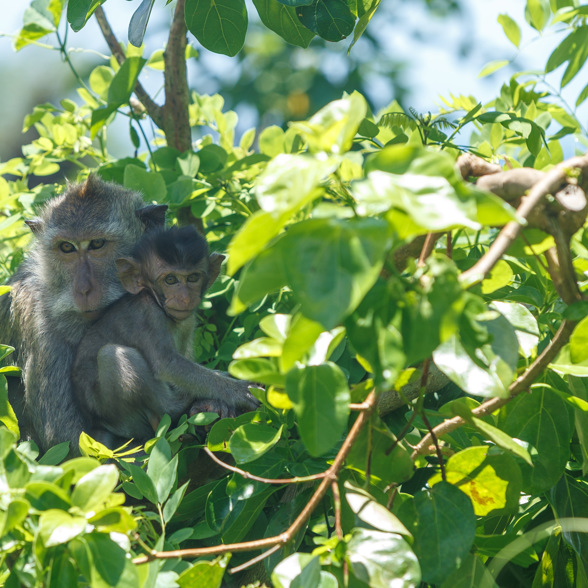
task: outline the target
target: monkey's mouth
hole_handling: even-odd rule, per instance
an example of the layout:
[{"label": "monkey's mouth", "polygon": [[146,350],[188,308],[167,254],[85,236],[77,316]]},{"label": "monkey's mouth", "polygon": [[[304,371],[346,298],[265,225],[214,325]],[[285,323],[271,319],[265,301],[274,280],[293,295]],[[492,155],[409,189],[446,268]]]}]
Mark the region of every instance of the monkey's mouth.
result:
[{"label": "monkey's mouth", "polygon": [[84,311],[83,310],[82,315],[85,319],[89,321],[93,321],[99,318],[100,314],[101,314],[99,310],[87,310],[89,311]]},{"label": "monkey's mouth", "polygon": [[178,320],[183,320],[187,318],[193,314],[194,309],[174,309],[168,307],[166,310],[167,314],[171,317]]}]

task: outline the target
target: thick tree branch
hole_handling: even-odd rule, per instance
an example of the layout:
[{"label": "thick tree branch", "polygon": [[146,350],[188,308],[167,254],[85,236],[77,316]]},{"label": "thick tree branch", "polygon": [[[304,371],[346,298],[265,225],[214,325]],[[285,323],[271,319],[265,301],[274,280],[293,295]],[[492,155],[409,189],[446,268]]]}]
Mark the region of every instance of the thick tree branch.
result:
[{"label": "thick tree branch", "polygon": [[[585,169],[588,165],[588,156],[573,158],[558,165],[542,176],[540,180],[532,186],[527,196],[523,197],[520,205],[517,209],[518,216],[526,220],[532,215],[548,194],[554,194],[558,192],[567,179],[570,169],[575,168]],[[511,220],[501,231],[486,253],[475,265],[460,276],[462,283],[469,285],[481,281],[491,270],[507,251],[510,246],[519,235],[522,229],[522,225]],[[511,174],[518,170],[512,170],[504,174]]]},{"label": "thick tree branch", "polygon": [[376,403],[375,391],[371,391],[365,402],[371,409],[359,413],[331,466],[330,466],[313,495],[302,511],[288,529],[279,535],[267,538],[245,542],[207,547],[160,552],[153,551],[146,555],[138,557],[133,560],[133,564],[143,564],[158,559],[171,559],[187,557],[191,558],[207,555],[216,555],[231,552],[247,552],[270,547],[270,550],[248,563],[255,563],[276,550],[276,546],[286,545],[302,528],[322,499],[331,485],[336,480],[346,458],[359,434],[368,421]]},{"label": "thick tree branch", "polygon": [[187,69],[185,55],[187,43],[187,32],[184,13],[184,0],[178,0],[170,30],[167,47],[164,53],[164,60],[165,68],[164,72],[166,101],[163,110],[163,128],[168,146],[176,148],[182,153],[191,149],[191,131],[189,117],[189,91],[187,79]]},{"label": "thick tree branch", "polygon": [[[104,38],[111,52],[117,60],[119,64],[122,64],[126,58],[125,54],[120,44],[116,38],[106,18],[103,8],[99,6],[94,13]],[[163,129],[163,108],[155,103],[150,97],[146,91],[138,81],[134,90],[138,99],[144,107],[156,126]]]}]

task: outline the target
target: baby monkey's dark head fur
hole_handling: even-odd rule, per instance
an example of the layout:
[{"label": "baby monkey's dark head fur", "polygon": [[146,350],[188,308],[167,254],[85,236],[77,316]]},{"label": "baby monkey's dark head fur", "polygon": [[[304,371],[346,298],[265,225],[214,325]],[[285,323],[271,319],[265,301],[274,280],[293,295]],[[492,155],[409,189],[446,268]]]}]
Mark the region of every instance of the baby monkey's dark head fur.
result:
[{"label": "baby monkey's dark head fur", "polygon": [[162,228],[154,229],[145,233],[135,246],[131,256],[141,263],[145,263],[154,255],[171,267],[192,267],[209,256],[209,248],[206,239],[191,225],[182,227]]}]

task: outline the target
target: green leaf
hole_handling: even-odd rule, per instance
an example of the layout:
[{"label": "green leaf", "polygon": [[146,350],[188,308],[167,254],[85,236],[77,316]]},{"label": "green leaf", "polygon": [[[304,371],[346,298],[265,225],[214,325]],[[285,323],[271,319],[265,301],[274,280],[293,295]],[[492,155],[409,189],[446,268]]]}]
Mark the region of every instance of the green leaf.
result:
[{"label": "green leaf", "polygon": [[100,511],[94,516],[88,519],[88,523],[95,526],[98,531],[107,533],[114,532],[127,534],[132,531],[137,527],[137,523],[134,518],[130,513],[128,508],[118,507],[112,507]]},{"label": "green leaf", "polygon": [[[365,98],[357,92],[353,93],[339,100],[334,101],[326,105],[307,121],[290,123],[290,127],[299,133],[307,143],[311,151],[318,152],[328,152],[341,155],[350,150],[354,139],[367,113],[367,104]],[[327,0],[338,2],[341,0]]]},{"label": "green leaf", "polygon": [[281,438],[283,427],[277,428],[264,423],[251,423],[240,426],[236,429],[230,438],[229,445],[230,451],[237,463],[242,464],[253,461],[269,451]]},{"label": "green leaf", "polygon": [[145,59],[138,57],[127,57],[120,68],[116,73],[108,89],[108,102],[109,106],[118,107],[128,103],[135,87],[141,70],[146,63]]},{"label": "green leaf", "polygon": [[297,14],[300,21],[303,25],[327,41],[337,42],[345,38],[352,32],[355,25],[355,17],[351,12],[345,0],[314,0],[310,5],[300,6],[297,10]]},{"label": "green leaf", "polygon": [[218,53],[233,56],[237,54],[243,46],[248,23],[247,12],[244,0],[186,0],[185,7],[185,18],[188,29],[206,49]]},{"label": "green leaf", "polygon": [[499,588],[492,575],[479,557],[473,554],[469,554],[459,568],[448,577],[440,588]]},{"label": "green leaf", "polygon": [[26,518],[29,512],[30,504],[26,500],[19,498],[13,498],[7,505],[4,516],[0,518],[1,523],[0,526],[0,533],[4,536],[6,535],[15,528],[21,525]]},{"label": "green leaf", "polygon": [[389,533],[411,536],[410,532],[406,528],[393,513],[390,512],[386,507],[379,503],[368,493],[364,490],[354,486],[349,482],[345,482],[345,489],[344,496],[350,508],[357,518],[377,530]]},{"label": "green leaf", "polygon": [[130,463],[125,463],[124,468],[132,475],[133,481],[142,495],[146,498],[153,504],[158,504],[158,495],[153,481],[141,467]]},{"label": "green leaf", "polygon": [[155,0],[143,0],[132,16],[130,22],[129,21],[128,35],[129,42],[134,46],[139,47],[142,45],[150,15],[154,4]]},{"label": "green leaf", "polygon": [[388,224],[380,219],[360,219],[350,220],[328,219],[312,219],[294,225],[284,236],[271,247],[266,249],[245,269],[235,295],[232,311],[239,310],[286,284],[290,286],[301,305],[302,312],[307,318],[319,322],[327,329],[333,328],[348,314],[353,311],[378,277],[389,242]]},{"label": "green leaf", "polygon": [[[559,481],[550,491],[550,501],[555,511],[557,519],[572,518],[578,520],[588,520],[588,484],[582,480],[574,480],[569,474],[564,474]],[[567,543],[573,548],[583,561],[587,561],[588,555],[588,538],[585,532],[568,531],[564,523],[562,527],[564,537]]]},{"label": "green leaf", "polygon": [[538,31],[542,31],[550,17],[551,12],[548,0],[528,0],[525,9],[525,17],[529,24]]},{"label": "green leaf", "polygon": [[433,231],[447,230],[461,226],[477,230],[484,224],[504,224],[514,219],[513,210],[495,196],[461,185],[458,190],[444,177],[407,173],[400,175],[375,170],[368,173],[367,179],[357,182],[353,186],[353,193],[357,203],[357,211],[360,215],[371,216],[389,211],[387,217],[392,226],[402,238],[408,237]]},{"label": "green leaf", "polygon": [[197,562],[180,574],[176,581],[181,588],[192,588],[198,586],[209,588],[220,588],[225,571],[232,554],[227,554],[217,558],[212,561],[201,561]]},{"label": "green leaf", "polygon": [[33,0],[24,12],[23,21],[23,27],[19,33],[15,43],[15,49],[18,51],[27,45],[47,35],[56,31],[59,23],[63,7],[63,0]]},{"label": "green leaf", "polygon": [[166,185],[162,175],[156,172],[147,171],[135,165],[126,165],[124,172],[124,186],[133,190],[140,192],[144,197],[146,201],[164,201],[166,197],[167,191]]},{"label": "green leaf", "polygon": [[281,231],[284,226],[298,210],[322,194],[318,187],[321,181],[335,169],[333,163],[303,155],[295,155],[281,154],[271,161],[256,180],[254,192],[261,209],[249,218],[232,240],[228,248],[229,258],[227,270],[231,276],[242,266],[266,248],[267,244]]},{"label": "green leaf", "polygon": [[5,376],[0,375],[0,422],[10,431],[15,434],[18,439],[20,436],[20,432],[16,415],[12,407],[9,402],[8,393],[8,384]]},{"label": "green leaf", "polygon": [[481,290],[482,294],[489,294],[512,283],[514,277],[514,273],[510,265],[505,260],[499,260],[484,279],[481,285]]},{"label": "green leaf", "polygon": [[282,386],[284,382],[284,378],[279,372],[278,368],[275,362],[268,359],[258,358],[252,358],[250,359],[241,359],[233,361],[229,366],[229,373],[238,379],[258,382],[265,385],[273,385]]},{"label": "green leaf", "polygon": [[414,465],[409,453],[377,415],[372,415],[369,427],[365,427],[360,433],[348,455],[347,461],[348,467],[357,471],[364,475],[369,474],[380,479],[387,484],[391,482],[401,483],[410,479],[414,472]]},{"label": "green leaf", "polygon": [[552,53],[547,62],[545,69],[546,73],[554,70],[565,62],[569,63],[562,77],[561,84],[562,88],[571,81],[583,66],[588,58],[588,26],[584,25],[576,28],[560,44]]},{"label": "green leaf", "polygon": [[[295,4],[288,2],[283,2],[272,0],[253,0],[253,3],[256,8],[262,22],[265,26],[279,35],[288,43],[301,47],[306,48],[314,37],[314,33],[300,23],[296,15]],[[314,0],[293,0],[293,2],[299,2],[310,3]]]},{"label": "green leaf", "polygon": [[520,44],[521,34],[519,25],[510,17],[506,14],[499,14],[497,21],[502,27],[505,34],[509,40],[514,45],[518,48]]},{"label": "green leaf", "polygon": [[70,24],[74,32],[80,31],[83,27],[96,8],[102,4],[104,0],[68,0],[67,7],[67,20]]},{"label": "green leaf", "polygon": [[468,496],[451,484],[441,481],[431,489],[418,492],[413,499],[402,503],[397,514],[414,537],[413,549],[418,558],[422,574],[422,581],[434,584],[441,584],[461,563],[469,552],[475,537],[476,521],[471,501]]},{"label": "green leaf", "polygon": [[39,519],[39,528],[38,532],[46,548],[50,547],[68,542],[85,531],[87,524],[86,518],[79,516],[73,516],[62,510],[51,509],[42,513]]},{"label": "green leaf", "polygon": [[312,321],[300,314],[297,314],[292,322],[286,338],[283,344],[282,353],[279,359],[280,369],[285,372],[289,371],[294,365],[296,361],[300,360],[314,344],[323,331],[323,326],[315,321]]},{"label": "green leaf", "polygon": [[488,330],[490,341],[474,349],[467,349],[457,335],[442,343],[433,354],[435,363],[443,373],[467,393],[477,396],[489,396],[508,397],[508,387],[512,381],[515,373],[518,357],[518,342],[513,328],[504,317],[500,316],[492,321],[482,321],[478,323]]},{"label": "green leaf", "polygon": [[479,78],[483,78],[488,76],[500,69],[506,66],[510,63],[508,60],[497,60],[489,63],[485,65],[478,76]]},{"label": "green leaf", "polygon": [[54,509],[67,510],[71,505],[70,499],[67,493],[62,489],[56,485],[43,481],[33,481],[26,484],[24,498],[29,501],[32,507],[40,511],[45,511]]},{"label": "green leaf", "polygon": [[110,586],[116,586],[127,588],[139,585],[137,567],[132,564],[130,559],[126,558],[125,551],[106,534],[100,533],[93,533],[84,537],[87,543],[90,560],[90,585],[99,588]]},{"label": "green leaf", "polygon": [[91,471],[82,477],[76,485],[72,493],[72,505],[77,507],[86,512],[95,510],[107,501],[116,486],[118,482],[118,471],[116,466],[112,465],[103,465]]},{"label": "green leaf", "polygon": [[335,364],[329,362],[317,366],[295,367],[286,376],[286,391],[293,405],[294,410],[298,418],[298,428],[303,443],[312,456],[319,456],[332,449],[335,444],[339,441],[347,425],[350,397],[347,379],[341,369]]},{"label": "green leaf", "polygon": [[359,39],[363,34],[369,23],[374,15],[382,0],[372,0],[371,4],[367,8],[360,17],[355,27],[353,41],[349,47],[348,54]]},{"label": "green leaf", "polygon": [[573,363],[581,363],[588,360],[588,317],[584,317],[575,327],[570,337],[569,345],[570,357]]},{"label": "green leaf", "polygon": [[498,425],[506,433],[527,443],[534,467],[521,464],[525,492],[540,493],[552,487],[562,475],[570,453],[569,445],[572,431],[570,424],[570,408],[564,400],[547,388],[535,389],[531,394],[522,394],[513,399],[500,413]]},{"label": "green leaf", "polygon": [[388,588],[392,586],[416,586],[420,583],[421,575],[417,558],[406,541],[399,535],[366,529],[358,528],[352,530],[351,539],[348,541],[346,555],[349,562],[354,576],[372,588]]},{"label": "green leaf", "polygon": [[[518,510],[522,481],[520,469],[512,457],[498,449],[485,446],[469,447],[451,456],[445,465],[446,481],[454,485],[470,497],[476,515],[481,516],[513,513]],[[431,487],[441,482],[442,478],[441,474],[436,474],[427,481]]]},{"label": "green leaf", "polygon": [[151,451],[149,461],[147,468],[147,474],[152,481],[156,491],[158,502],[163,504],[167,499],[176,481],[177,475],[178,456],[171,457],[171,450],[169,444],[164,437],[158,439]]},{"label": "green leaf", "polygon": [[183,499],[189,484],[189,481],[188,481],[175,491],[169,499],[167,500],[163,509],[163,514],[164,520],[167,524],[173,517]]},{"label": "green leaf", "polygon": [[516,302],[498,301],[493,301],[490,306],[498,310],[508,321],[514,327],[520,350],[525,358],[529,358],[535,353],[539,339],[540,332],[537,321],[530,311],[522,304]]}]

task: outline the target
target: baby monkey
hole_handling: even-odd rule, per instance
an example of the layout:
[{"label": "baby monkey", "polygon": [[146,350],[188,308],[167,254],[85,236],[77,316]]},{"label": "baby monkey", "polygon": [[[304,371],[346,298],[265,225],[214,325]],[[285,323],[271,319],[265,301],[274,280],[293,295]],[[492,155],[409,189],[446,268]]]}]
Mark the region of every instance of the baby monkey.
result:
[{"label": "baby monkey", "polygon": [[[188,358],[191,354],[197,309],[205,292],[218,276],[224,255],[209,252],[207,241],[191,226],[181,228],[157,229],[146,233],[136,245],[130,257],[116,260],[119,279],[128,293],[109,307],[98,321],[91,326],[80,343],[73,369],[74,390],[81,407],[92,424],[90,434],[109,447],[114,447],[131,438],[141,441],[151,438],[162,416],[166,413],[175,419],[185,412],[213,411],[222,417],[257,408],[258,403],[248,390],[248,384],[199,365]],[[215,391],[214,398],[210,398],[210,389]]]}]

